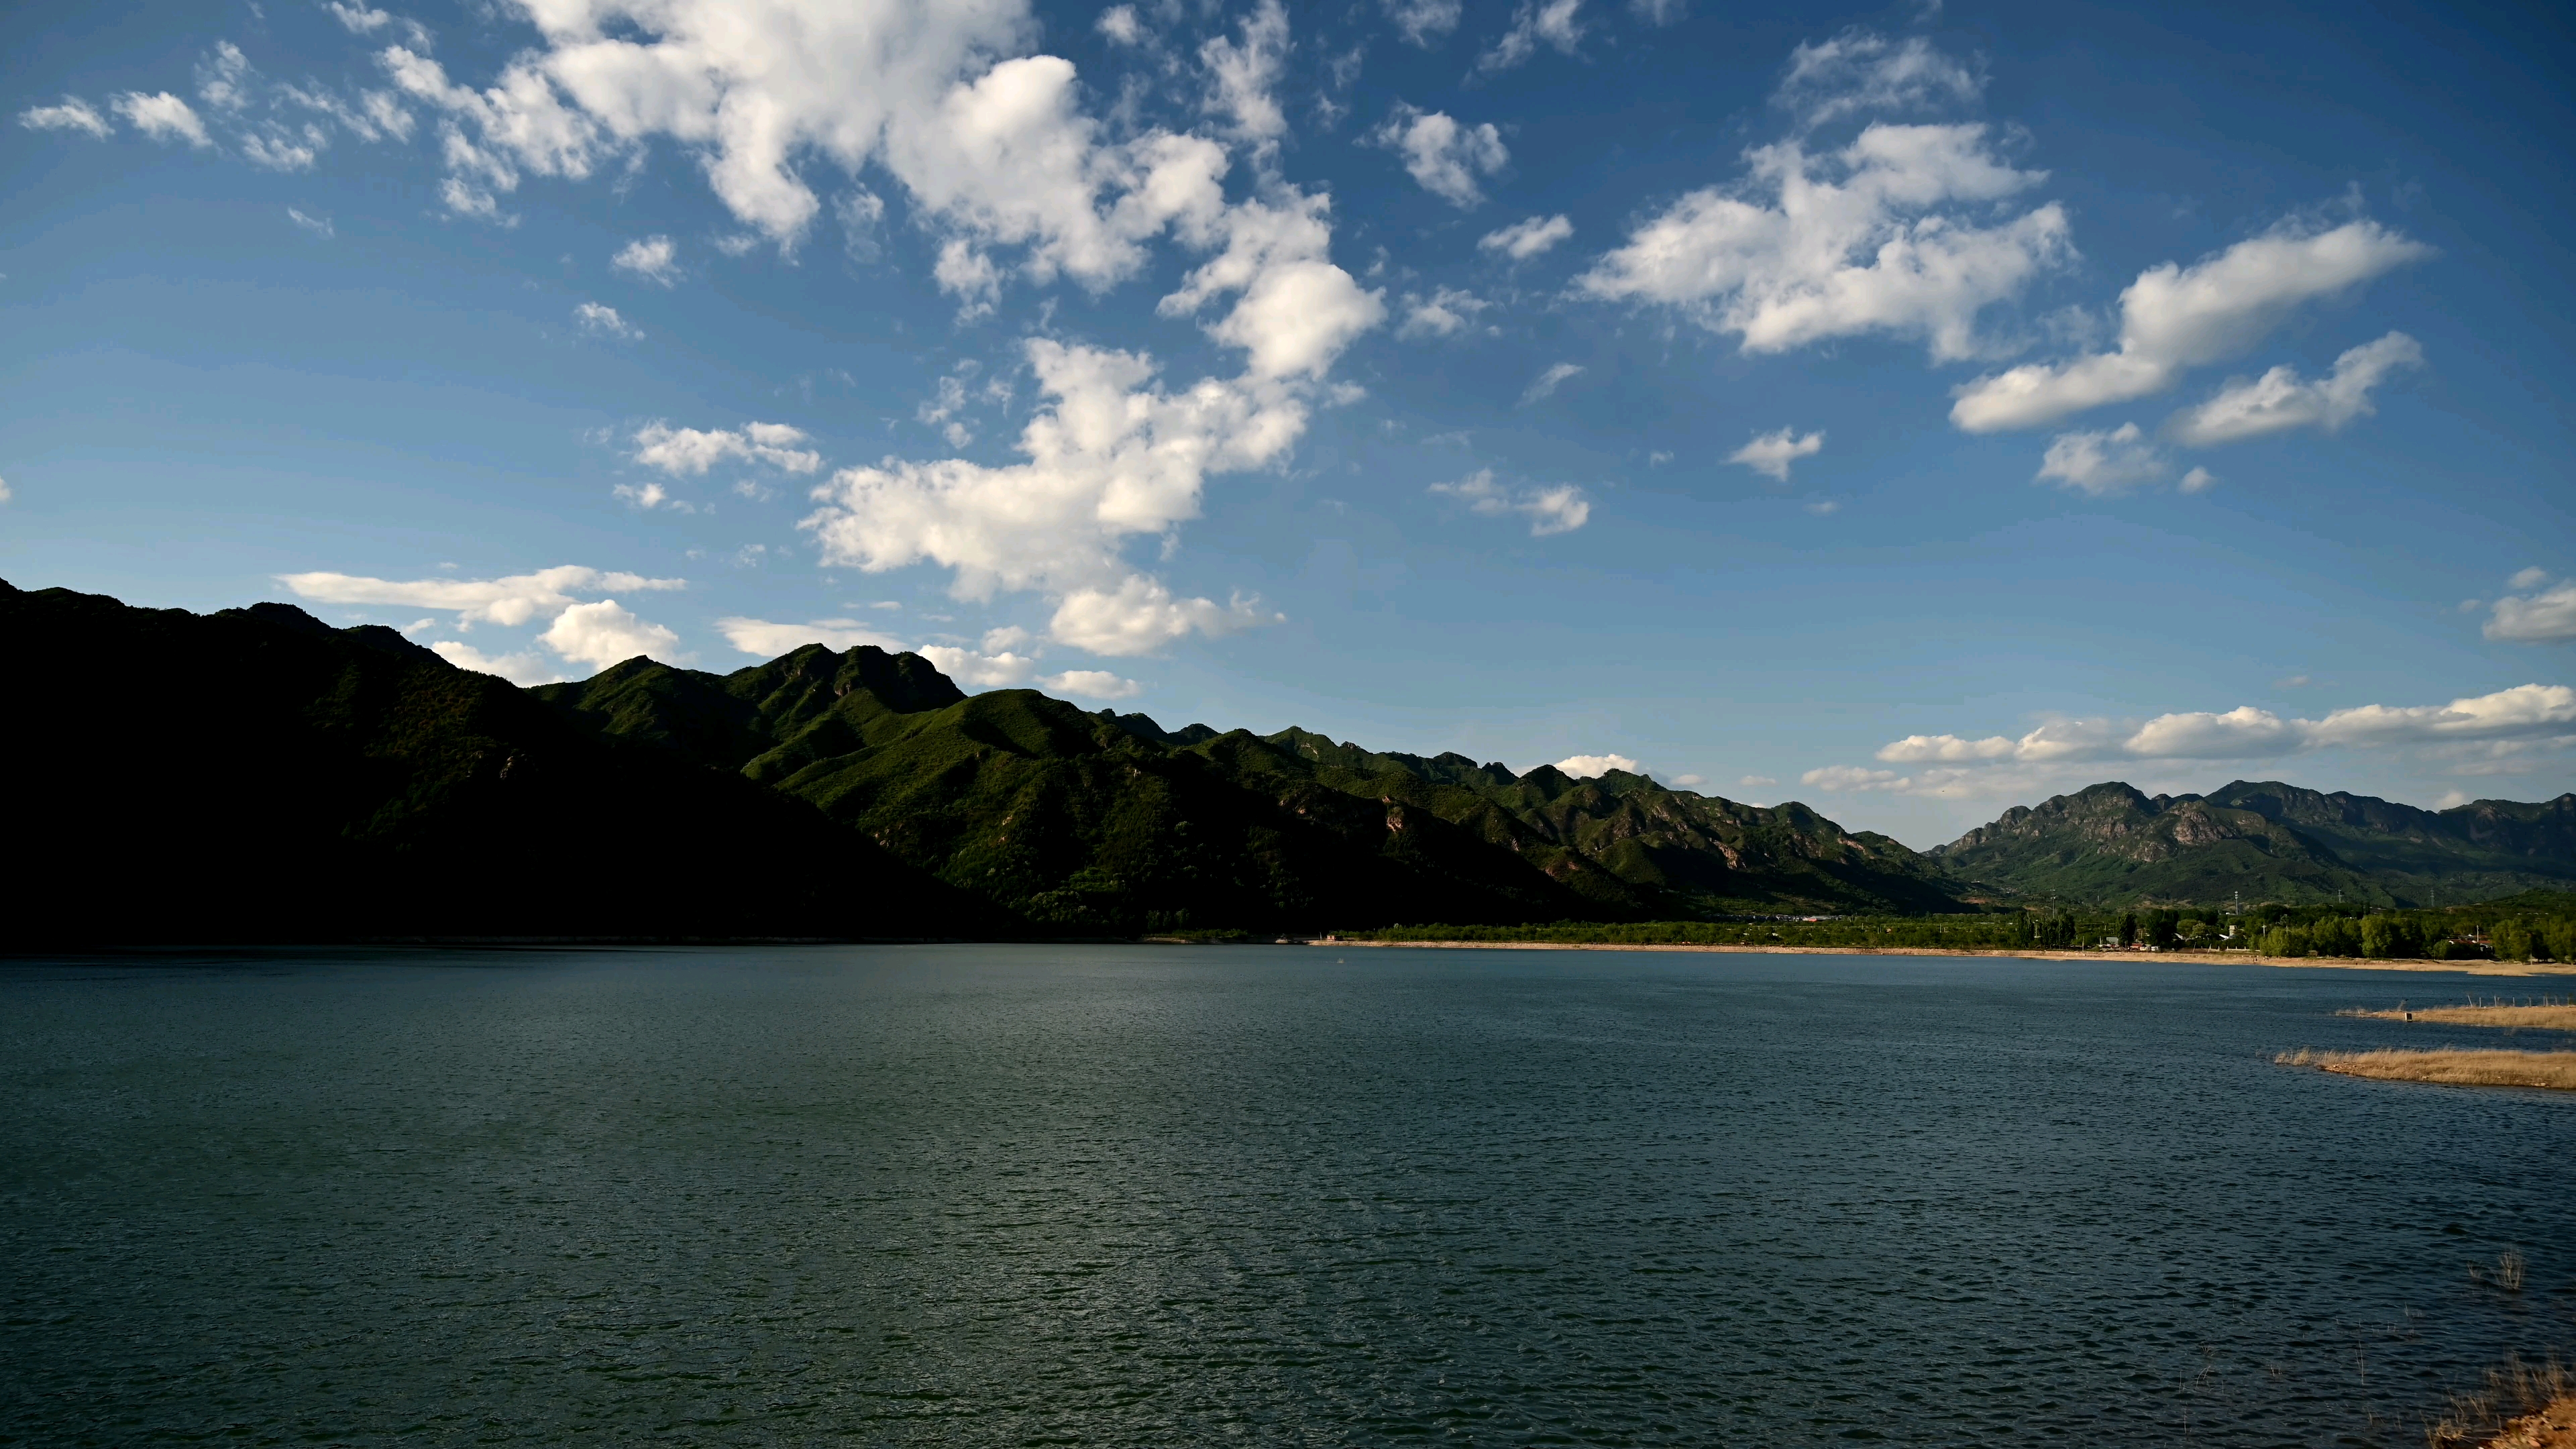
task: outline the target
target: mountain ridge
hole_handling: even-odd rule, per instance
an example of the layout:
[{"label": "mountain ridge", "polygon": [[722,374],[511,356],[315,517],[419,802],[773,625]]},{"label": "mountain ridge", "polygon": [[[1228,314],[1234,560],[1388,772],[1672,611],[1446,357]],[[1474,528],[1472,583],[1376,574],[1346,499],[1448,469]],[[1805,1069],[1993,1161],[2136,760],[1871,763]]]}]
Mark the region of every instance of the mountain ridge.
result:
[{"label": "mountain ridge", "polygon": [[2035,899],[2087,904],[2214,903],[2235,897],[2298,904],[2338,900],[2384,906],[2424,906],[2448,896],[2454,903],[2576,883],[2576,791],[2540,803],[2482,799],[2437,812],[2344,791],[2322,792],[2275,781],[2236,780],[2206,794],[2148,795],[2121,781],[2102,782],[2031,806],[2015,806],[1994,820],[1926,853],[1957,874]]}]

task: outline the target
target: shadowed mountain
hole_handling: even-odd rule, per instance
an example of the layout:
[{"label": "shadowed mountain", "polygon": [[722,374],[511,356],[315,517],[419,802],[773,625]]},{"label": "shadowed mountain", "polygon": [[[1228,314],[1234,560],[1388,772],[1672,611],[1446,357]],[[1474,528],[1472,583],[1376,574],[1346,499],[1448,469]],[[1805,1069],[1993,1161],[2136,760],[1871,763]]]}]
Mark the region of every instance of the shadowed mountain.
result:
[{"label": "shadowed mountain", "polygon": [[2273,900],[2296,904],[2343,900],[2365,904],[2418,906],[2479,900],[2519,890],[2576,884],[2576,793],[2538,804],[2482,800],[2439,812],[2342,792],[2329,794],[2273,782],[2238,782],[2206,795],[2148,796],[2123,783],[2104,783],[2030,807],[2020,807],[1930,853],[1956,873],[2037,898],[2101,905]]},{"label": "shadowed mountain", "polygon": [[1884,835],[1846,830],[1800,804],[1760,807],[1668,788],[1644,776],[1618,771],[1580,780],[1545,764],[1519,776],[1499,763],[1480,764],[1456,753],[1430,757],[1374,752],[1292,728],[1268,737],[1269,742],[1315,764],[1336,787],[1408,800],[1508,847],[1602,905],[1668,918],[1734,913],[1936,912],[1961,909],[1961,889],[1938,864]]},{"label": "shadowed mountain", "polygon": [[1004,926],[981,901],[942,885],[795,800],[666,751],[606,740],[501,679],[460,670],[384,628],[335,629],[287,605],[265,604],[203,616],[55,589],[26,593],[0,582],[0,640],[17,678],[40,685],[0,714],[17,862],[5,880],[8,943],[340,939],[418,935],[895,935],[985,933]]}]

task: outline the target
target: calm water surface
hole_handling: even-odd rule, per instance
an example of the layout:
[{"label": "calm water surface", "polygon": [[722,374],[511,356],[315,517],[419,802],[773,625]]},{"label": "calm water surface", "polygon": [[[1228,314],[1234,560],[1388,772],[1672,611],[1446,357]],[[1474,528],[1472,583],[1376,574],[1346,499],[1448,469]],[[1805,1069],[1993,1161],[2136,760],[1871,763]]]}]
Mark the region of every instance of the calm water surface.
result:
[{"label": "calm water surface", "polygon": [[[2359,1082],[2272,1066],[2276,1049],[2481,1039],[2480,1032],[2334,1019],[2335,1008],[2459,996],[2462,978],[2121,962],[1223,948],[938,947],[351,954],[19,964],[0,973],[0,1441],[43,1444],[652,1442],[905,1445],[1497,1444],[2418,1445],[2423,1414],[2503,1355],[2576,1342],[2576,1097]],[[2467,1270],[2515,1246],[2531,1261],[2519,1296],[2478,1285]]]}]

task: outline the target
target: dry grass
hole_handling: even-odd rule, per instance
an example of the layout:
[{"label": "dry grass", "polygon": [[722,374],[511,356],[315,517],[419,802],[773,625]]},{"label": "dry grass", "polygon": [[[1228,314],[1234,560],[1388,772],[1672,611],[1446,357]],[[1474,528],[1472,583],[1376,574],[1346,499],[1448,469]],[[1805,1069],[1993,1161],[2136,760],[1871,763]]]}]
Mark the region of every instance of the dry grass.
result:
[{"label": "dry grass", "polygon": [[2576,1002],[2544,996],[2535,1001],[2526,997],[2509,1001],[2499,997],[2482,1002],[2473,997],[2464,1005],[2411,1008],[2402,1003],[2396,1009],[2376,1011],[2354,1010],[2337,1014],[2371,1019],[2404,1020],[2471,1026],[2576,1031]]},{"label": "dry grass", "polygon": [[2381,1050],[2361,1052],[2322,1052],[2304,1049],[2275,1057],[2282,1065],[2313,1066],[2339,1074],[2378,1079],[2464,1085],[2534,1087],[2576,1090],[2576,1052],[2524,1052],[2497,1050]]},{"label": "dry grass", "polygon": [[2576,1444],[2576,1379],[2553,1357],[2537,1368],[2509,1359],[2504,1369],[2488,1371],[2485,1388],[2475,1393],[2451,1395],[2451,1414],[2426,1428],[2427,1449],[2568,1449]]}]

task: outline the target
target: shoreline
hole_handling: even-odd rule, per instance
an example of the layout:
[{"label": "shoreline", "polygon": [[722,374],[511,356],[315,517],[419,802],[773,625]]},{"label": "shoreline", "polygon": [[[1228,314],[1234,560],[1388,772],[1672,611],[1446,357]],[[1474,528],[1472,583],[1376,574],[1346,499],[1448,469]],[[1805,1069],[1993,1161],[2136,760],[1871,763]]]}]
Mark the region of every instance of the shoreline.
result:
[{"label": "shoreline", "polygon": [[2144,958],[2203,964],[2251,964],[2287,969],[2342,969],[2512,977],[2576,975],[2576,966],[2551,962],[2448,961],[2309,957],[2272,957],[2243,952],[2114,952],[2055,950],[2042,948],[1979,950],[1932,947],[1864,947],[1666,943],[1646,944],[1436,940],[1377,941],[1307,938],[1300,943],[1310,946],[1518,950],[1561,950],[1704,953],[1990,957],[2066,961],[2106,961]]}]

